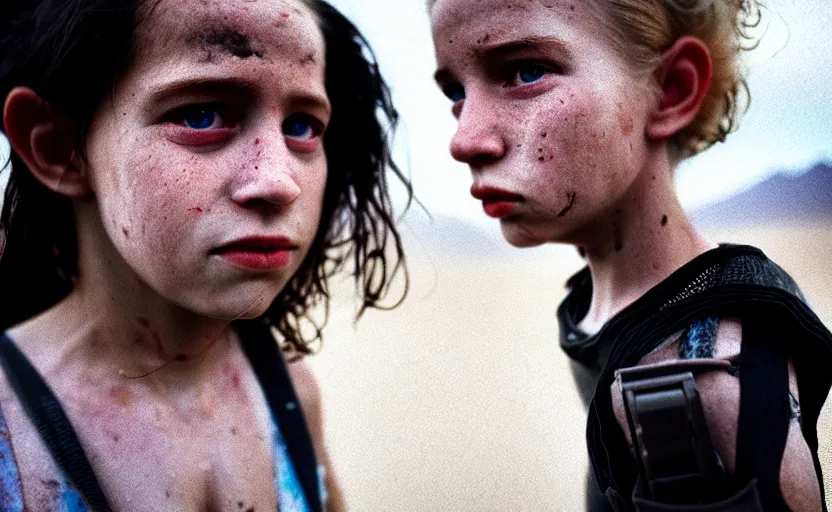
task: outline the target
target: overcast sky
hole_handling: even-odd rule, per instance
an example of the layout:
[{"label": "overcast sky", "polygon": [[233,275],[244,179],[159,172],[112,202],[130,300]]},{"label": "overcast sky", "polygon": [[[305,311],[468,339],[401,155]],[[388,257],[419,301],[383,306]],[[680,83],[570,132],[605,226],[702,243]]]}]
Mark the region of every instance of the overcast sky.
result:
[{"label": "overcast sky", "polygon": [[[819,160],[832,160],[832,36],[826,29],[832,22],[832,3],[828,0],[767,0],[765,31],[760,47],[751,54],[748,63],[752,96],[751,107],[738,132],[731,135],[728,141],[685,163],[677,174],[680,195],[687,207],[695,207],[718,199],[750,185],[777,170],[800,170]],[[483,215],[477,202],[468,195],[470,180],[466,167],[453,161],[448,154],[448,145],[455,128],[449,104],[431,81],[435,66],[427,14],[424,0],[330,0],[350,17],[369,40],[377,56],[382,73],[392,87],[395,103],[403,119],[397,138],[397,159],[413,179],[416,194],[431,213],[463,218],[486,224],[494,224]],[[0,141],[0,158],[5,159],[5,141]]]}]

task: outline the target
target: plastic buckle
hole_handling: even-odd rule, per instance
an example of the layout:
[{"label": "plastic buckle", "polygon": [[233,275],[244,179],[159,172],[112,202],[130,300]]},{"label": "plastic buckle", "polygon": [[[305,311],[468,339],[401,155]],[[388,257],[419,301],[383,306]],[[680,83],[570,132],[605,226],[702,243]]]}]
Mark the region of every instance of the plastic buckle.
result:
[{"label": "plastic buckle", "polygon": [[620,380],[630,430],[645,487],[643,491],[649,494],[647,498],[668,503],[704,503],[720,498],[724,490],[725,472],[715,451],[704,415],[692,371],[672,365],[648,366],[618,370],[617,376]]}]

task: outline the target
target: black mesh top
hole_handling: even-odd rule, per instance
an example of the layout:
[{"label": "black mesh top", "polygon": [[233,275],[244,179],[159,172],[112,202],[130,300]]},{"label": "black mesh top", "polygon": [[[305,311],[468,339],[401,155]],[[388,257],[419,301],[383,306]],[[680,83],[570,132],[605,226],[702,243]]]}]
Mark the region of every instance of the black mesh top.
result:
[{"label": "black mesh top", "polygon": [[577,384],[589,408],[587,435],[591,461],[601,488],[609,487],[631,468],[626,467],[632,457],[612,412],[609,390],[615,369],[633,366],[666,339],[696,320],[710,315],[751,317],[776,327],[783,336],[789,355],[795,363],[804,421],[804,435],[811,449],[817,451],[816,422],[832,381],[832,335],[806,304],[804,297],[791,277],[757,248],[737,245],[722,245],[690,261],[607,322],[597,334],[589,336],[576,327],[588,311],[592,292],[591,275],[586,267],[567,281],[570,292],[558,308],[561,347],[570,356]]}]

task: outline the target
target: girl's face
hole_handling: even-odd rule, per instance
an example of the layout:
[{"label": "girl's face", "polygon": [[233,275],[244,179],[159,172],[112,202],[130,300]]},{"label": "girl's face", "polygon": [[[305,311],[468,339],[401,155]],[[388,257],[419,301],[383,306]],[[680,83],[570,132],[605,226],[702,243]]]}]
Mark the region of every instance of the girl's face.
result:
[{"label": "girl's face", "polygon": [[301,264],[315,236],[320,218],[328,168],[321,135],[329,120],[330,108],[324,86],[324,41],[313,14],[299,0],[162,0],[136,33],[137,57],[125,76],[114,85],[112,101],[105,101],[94,119],[88,141],[89,174],[104,233],[115,250],[142,283],[166,299],[189,310],[217,318],[253,317],[263,313]]},{"label": "girl's face", "polygon": [[437,82],[452,102],[459,127],[451,143],[451,156],[469,165],[473,176],[472,196],[482,200],[486,214],[500,219],[504,236],[514,246],[532,246],[551,241],[581,243],[610,231],[605,220],[612,216],[644,166],[646,149],[645,129],[650,105],[656,100],[646,79],[636,79],[608,43],[587,2],[576,0],[438,0],[430,12],[438,64]]}]

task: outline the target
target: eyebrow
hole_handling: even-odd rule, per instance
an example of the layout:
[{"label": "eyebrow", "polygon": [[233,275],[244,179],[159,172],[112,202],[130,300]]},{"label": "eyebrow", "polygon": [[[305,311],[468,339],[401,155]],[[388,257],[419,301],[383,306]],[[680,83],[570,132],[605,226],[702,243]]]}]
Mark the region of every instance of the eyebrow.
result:
[{"label": "eyebrow", "polygon": [[[148,95],[148,104],[158,104],[163,103],[181,94],[195,94],[206,93],[240,97],[251,99],[258,96],[257,87],[249,81],[231,77],[198,77],[182,79],[161,84],[152,87]],[[330,114],[331,106],[327,98],[321,95],[307,91],[292,91],[291,103],[307,106],[311,108],[319,108]]]},{"label": "eyebrow", "polygon": [[478,48],[476,52],[480,58],[484,59],[497,57],[501,57],[522,51],[529,50],[555,50],[568,53],[567,45],[560,39],[554,37],[544,36],[532,36],[501,43],[495,43]]},{"label": "eyebrow", "polygon": [[[498,42],[480,47],[475,50],[475,54],[480,61],[487,61],[502,58],[512,55],[519,52],[531,50],[544,51],[550,51],[554,50],[566,55],[570,53],[566,44],[560,39],[554,37],[544,36],[532,36],[504,42]],[[434,75],[434,79],[440,87],[450,82],[454,81],[453,74],[449,69],[441,68]]]},{"label": "eyebrow", "polygon": [[213,93],[242,95],[248,97],[254,96],[254,86],[247,81],[229,77],[195,77],[176,80],[155,85],[151,87],[148,97],[151,103],[159,103],[183,93]]}]

